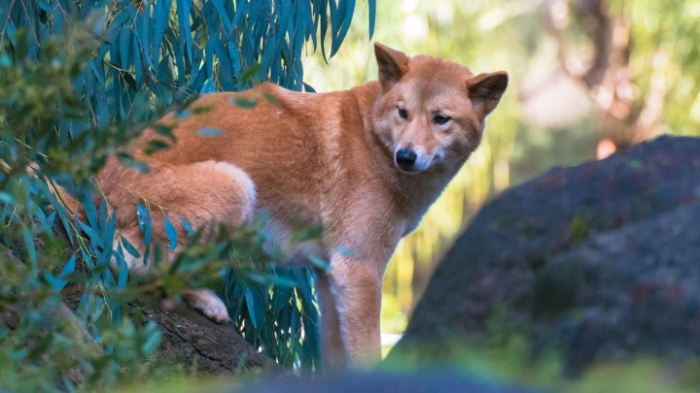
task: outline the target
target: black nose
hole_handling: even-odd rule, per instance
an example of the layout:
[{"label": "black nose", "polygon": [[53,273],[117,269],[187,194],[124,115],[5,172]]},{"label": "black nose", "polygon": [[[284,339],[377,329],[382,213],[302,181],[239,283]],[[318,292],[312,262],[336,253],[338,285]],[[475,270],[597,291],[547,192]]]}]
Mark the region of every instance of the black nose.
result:
[{"label": "black nose", "polygon": [[411,150],[406,148],[402,148],[396,152],[396,161],[399,166],[403,169],[409,169],[415,164],[417,157],[416,153]]}]

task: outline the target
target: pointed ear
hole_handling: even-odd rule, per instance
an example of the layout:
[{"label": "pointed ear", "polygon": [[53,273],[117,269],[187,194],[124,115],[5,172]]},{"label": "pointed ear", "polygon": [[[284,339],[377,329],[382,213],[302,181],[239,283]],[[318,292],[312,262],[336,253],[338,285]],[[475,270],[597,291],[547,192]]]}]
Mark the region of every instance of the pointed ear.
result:
[{"label": "pointed ear", "polygon": [[468,94],[474,108],[482,110],[484,116],[488,115],[498,104],[508,84],[508,76],[506,72],[502,71],[488,74],[481,74],[466,81]]},{"label": "pointed ear", "polygon": [[390,48],[380,43],[375,42],[374,46],[379,72],[379,81],[384,91],[386,91],[399,81],[404,74],[408,71],[408,65],[409,59],[404,53]]}]

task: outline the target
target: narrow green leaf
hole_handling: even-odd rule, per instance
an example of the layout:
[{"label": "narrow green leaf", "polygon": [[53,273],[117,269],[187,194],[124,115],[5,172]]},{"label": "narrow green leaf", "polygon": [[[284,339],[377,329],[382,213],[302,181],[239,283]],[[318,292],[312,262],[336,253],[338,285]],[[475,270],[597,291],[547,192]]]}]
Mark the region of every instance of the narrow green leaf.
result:
[{"label": "narrow green leaf", "polygon": [[244,291],[244,295],[248,311],[253,327],[258,328],[258,323],[256,307],[257,306],[254,295],[250,287],[246,287]]},{"label": "narrow green leaf", "polygon": [[203,128],[198,130],[198,134],[201,136],[208,137],[217,137],[221,135],[222,133],[220,129],[218,128],[214,128],[206,127],[208,128]]},{"label": "narrow green leaf", "polygon": [[143,258],[143,264],[147,266],[149,256],[151,241],[152,231],[152,227],[150,211],[143,206],[140,202],[137,202],[137,218],[139,223],[139,227],[144,237],[143,244],[145,247]]},{"label": "narrow green leaf", "polygon": [[124,250],[122,247],[122,243],[118,243],[118,248],[116,254],[118,273],[117,285],[117,289],[124,289],[128,281],[128,267],[125,261],[124,256]]},{"label": "narrow green leaf", "polygon": [[311,262],[313,265],[320,269],[324,271],[329,269],[330,265],[327,261],[315,255],[312,254],[307,257]]},{"label": "narrow green leaf", "polygon": [[376,0],[368,0],[369,12],[369,37],[370,41],[373,38],[375,26],[376,14]]},{"label": "narrow green leaf", "polygon": [[161,140],[150,140],[147,145],[144,149],[144,153],[147,155],[151,155],[159,151],[161,151],[169,148],[170,146],[169,144]]},{"label": "narrow green leaf", "polygon": [[163,215],[164,221],[164,227],[167,237],[169,241],[169,247],[171,251],[174,251],[177,246],[178,240],[178,236],[175,228],[171,222],[168,218],[166,214]]},{"label": "narrow green leaf", "polygon": [[135,160],[132,156],[126,153],[120,152],[116,154],[117,158],[122,164],[139,172],[144,173],[150,173],[150,169],[148,165],[143,162]]},{"label": "narrow green leaf", "polygon": [[192,226],[191,225],[185,218],[181,217],[180,220],[182,225],[186,232],[189,238],[193,236],[195,232]]},{"label": "narrow green leaf", "polygon": [[145,355],[149,355],[153,354],[160,344],[162,336],[161,336],[160,332],[156,331],[150,334],[142,346],[141,350]]},{"label": "narrow green leaf", "polygon": [[254,99],[236,98],[231,98],[231,103],[242,108],[252,108],[256,106],[258,102]]},{"label": "narrow green leaf", "polygon": [[31,264],[33,273],[36,273],[38,268],[38,263],[36,250],[34,245],[33,236],[31,231],[23,222],[22,227],[22,234],[26,250],[29,260]]},{"label": "narrow green leaf", "polygon": [[134,257],[136,258],[140,258],[140,254],[137,250],[127,239],[122,236],[121,239],[120,244],[124,246],[125,250]]},{"label": "narrow green leaf", "polygon": [[270,93],[265,92],[264,94],[263,92],[263,96],[270,104],[274,105],[278,105],[279,103],[279,99],[274,95]]}]

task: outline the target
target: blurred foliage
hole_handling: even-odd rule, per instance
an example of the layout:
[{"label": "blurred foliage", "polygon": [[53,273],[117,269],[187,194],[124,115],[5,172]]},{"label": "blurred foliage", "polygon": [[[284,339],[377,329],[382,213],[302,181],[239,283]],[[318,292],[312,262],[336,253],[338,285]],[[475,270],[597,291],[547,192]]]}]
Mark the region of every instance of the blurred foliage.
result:
[{"label": "blurred foliage", "polygon": [[[143,2],[94,0],[78,2],[67,0],[34,1],[0,0],[0,387],[17,391],[100,390],[164,373],[148,360],[157,349],[161,337],[154,324],[135,322],[124,305],[142,293],[163,291],[177,300],[185,288],[220,286],[235,325],[246,339],[285,366],[311,370],[318,366],[319,348],[316,325],[318,314],[311,271],[274,267],[280,256],[278,250],[264,251],[264,216],[232,234],[214,230],[211,242],[201,242],[204,231],[190,231],[188,239],[178,239],[169,216],[151,213],[148,201],[140,201],[137,215],[145,240],[142,246],[123,241],[113,250],[117,224],[112,210],[92,187],[92,180],[109,155],[138,170],[148,170],[133,158],[126,145],[165,111],[183,107],[200,93],[247,88],[266,79],[296,90],[303,88],[302,56],[305,45],[321,48],[324,56],[336,54],[351,24],[355,1],[206,1],[168,0]],[[172,263],[163,263],[163,250],[149,234],[153,219],[163,219],[170,248],[185,244]],[[130,280],[123,261],[127,253],[154,264],[150,281]],[[85,207],[85,217],[72,216],[50,190],[56,183],[64,187]],[[313,230],[295,237],[302,241],[319,232]],[[159,133],[172,137],[169,128],[156,127]],[[65,306],[78,304],[75,313]],[[143,246],[147,251],[141,256],[137,250]]]},{"label": "blurred foliage", "polygon": [[[507,70],[510,76],[509,87],[499,106],[488,119],[484,141],[426,216],[417,231],[402,241],[389,266],[384,281],[384,303],[392,306],[382,311],[385,331],[400,332],[407,315],[427,284],[436,263],[457,234],[486,200],[504,189],[527,180],[551,167],[573,165],[596,157],[596,147],[607,119],[594,112],[596,91],[589,91],[577,81],[567,80],[563,75],[557,44],[547,18],[547,7],[563,5],[569,22],[566,32],[568,51],[584,64],[597,51],[586,33],[591,10],[584,8],[593,1],[554,0],[550,1],[480,0],[458,2],[443,0],[428,2],[405,0],[378,4],[376,40],[412,55],[422,54],[435,55],[466,65],[475,73]],[[659,116],[650,124],[645,137],[651,137],[663,132],[697,135],[700,128],[700,77],[695,64],[700,61],[698,49],[700,0],[676,0],[669,2],[652,2],[644,0],[606,0],[613,22],[627,27],[629,38],[629,68],[621,68],[620,74],[629,73],[630,115],[638,115],[648,105],[661,104]],[[346,39],[345,49],[326,66],[318,55],[306,62],[307,80],[321,91],[343,89],[376,77],[376,67],[372,50],[363,40],[367,33],[361,25],[355,25]],[[624,136],[631,133],[632,124],[621,121],[613,124],[613,132]],[[544,124],[533,119],[559,117],[567,117],[568,121]],[[366,11],[360,8],[356,17],[364,18]],[[658,84],[664,84],[660,94]]]},{"label": "blurred foliage", "polygon": [[[556,349],[552,349],[533,358],[530,342],[526,335],[500,330],[494,327],[492,337],[476,339],[467,337],[455,337],[453,342],[433,349],[430,345],[420,345],[398,354],[392,354],[390,361],[383,363],[382,368],[399,372],[419,372],[430,368],[426,364],[433,364],[438,367],[477,376],[482,380],[513,384],[517,386],[542,389],[549,392],[577,393],[618,392],[653,393],[659,392],[674,393],[688,393],[697,391],[697,376],[700,371],[700,362],[696,357],[684,361],[668,360],[641,356],[625,362],[599,361],[593,364],[586,372],[584,377],[576,378],[568,378],[563,375],[560,357]],[[417,368],[416,364],[422,364],[423,368]]]}]

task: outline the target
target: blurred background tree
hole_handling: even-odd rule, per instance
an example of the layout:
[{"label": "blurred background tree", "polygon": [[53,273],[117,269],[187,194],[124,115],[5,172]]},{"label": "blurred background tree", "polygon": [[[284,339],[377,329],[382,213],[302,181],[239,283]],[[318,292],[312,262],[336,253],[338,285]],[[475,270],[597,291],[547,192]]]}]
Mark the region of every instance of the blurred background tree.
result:
[{"label": "blurred background tree", "polygon": [[[663,133],[694,135],[698,133],[700,122],[700,54],[697,43],[700,36],[700,0],[676,0],[664,2],[641,0],[517,0],[432,1],[403,0],[378,4],[375,39],[411,54],[437,55],[467,65],[474,73],[507,70],[511,77],[510,86],[499,107],[489,118],[484,142],[425,218],[419,229],[401,243],[385,275],[383,322],[385,332],[400,332],[413,305],[423,290],[437,261],[476,210],[494,194],[527,180],[553,167],[573,165],[590,159],[603,158],[616,150]],[[319,56],[305,61],[306,81],[321,91],[345,88],[375,77],[376,69],[371,48],[365,41],[367,32],[362,25],[354,25],[342,50],[327,67]]]}]

